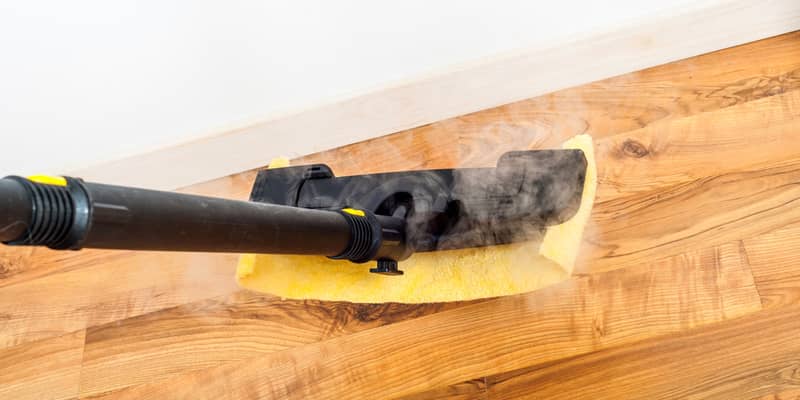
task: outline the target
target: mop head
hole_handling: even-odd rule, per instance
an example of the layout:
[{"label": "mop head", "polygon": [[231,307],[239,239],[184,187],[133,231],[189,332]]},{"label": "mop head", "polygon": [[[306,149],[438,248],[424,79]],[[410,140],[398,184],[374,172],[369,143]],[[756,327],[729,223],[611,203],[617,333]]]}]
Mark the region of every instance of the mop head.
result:
[{"label": "mop head", "polygon": [[[587,160],[586,179],[579,209],[571,219],[559,225],[548,227],[541,242],[525,242],[485,247],[417,253],[400,263],[405,274],[401,276],[387,276],[371,273],[365,268],[359,268],[350,263],[319,256],[275,255],[242,255],[237,269],[237,283],[244,288],[292,299],[313,299],[362,303],[381,303],[385,302],[418,303],[458,301],[509,295],[532,291],[567,279],[572,273],[584,229],[590,215],[595,195],[597,179],[592,140],[589,135],[579,135],[565,142],[562,147],[566,149],[581,149]],[[288,166],[288,160],[276,160],[269,167]]]}]

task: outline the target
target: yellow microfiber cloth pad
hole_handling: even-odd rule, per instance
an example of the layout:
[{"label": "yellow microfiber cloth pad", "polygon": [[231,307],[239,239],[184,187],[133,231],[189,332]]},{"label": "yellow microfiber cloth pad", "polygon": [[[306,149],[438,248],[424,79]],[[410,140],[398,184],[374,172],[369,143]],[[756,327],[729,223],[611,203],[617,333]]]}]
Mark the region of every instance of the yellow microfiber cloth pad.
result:
[{"label": "yellow microfiber cloth pad", "polygon": [[[313,299],[362,303],[380,303],[384,302],[419,303],[456,301],[508,295],[532,291],[565,280],[571,275],[585,226],[590,215],[596,191],[597,177],[592,140],[589,135],[579,135],[565,142],[562,147],[583,150],[588,163],[582,199],[578,212],[565,223],[548,228],[541,242],[524,242],[505,245],[421,253],[415,253],[409,259],[399,262],[404,276],[387,276],[370,273],[367,267],[320,256],[279,255],[241,255],[236,275],[239,285],[248,289],[294,299]],[[270,163],[270,168],[288,166],[288,160],[282,159]]]}]

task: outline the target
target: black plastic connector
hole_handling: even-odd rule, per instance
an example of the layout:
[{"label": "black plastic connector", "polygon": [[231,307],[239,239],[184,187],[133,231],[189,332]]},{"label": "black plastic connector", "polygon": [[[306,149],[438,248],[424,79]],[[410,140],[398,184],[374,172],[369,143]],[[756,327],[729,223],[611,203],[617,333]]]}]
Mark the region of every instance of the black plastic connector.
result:
[{"label": "black plastic connector", "polygon": [[388,259],[378,259],[376,268],[371,268],[369,271],[373,273],[392,276],[403,275],[403,271],[398,269],[398,262],[394,260]]},{"label": "black plastic connector", "polygon": [[351,229],[350,239],[346,248],[343,252],[329,258],[336,259],[345,259],[355,263],[363,263],[372,260],[375,256],[380,248],[382,239],[381,234],[381,225],[372,213],[359,210],[364,216],[355,215],[347,211],[341,210],[340,212],[346,219]]},{"label": "black plastic connector", "polygon": [[79,181],[65,186],[38,183],[18,176],[12,176],[7,178],[18,183],[25,189],[30,200],[30,219],[26,221],[27,229],[23,235],[6,243],[13,245],[38,245],[45,246],[55,249],[64,249],[77,248],[80,241],[85,235],[89,222],[88,208],[89,200]]}]

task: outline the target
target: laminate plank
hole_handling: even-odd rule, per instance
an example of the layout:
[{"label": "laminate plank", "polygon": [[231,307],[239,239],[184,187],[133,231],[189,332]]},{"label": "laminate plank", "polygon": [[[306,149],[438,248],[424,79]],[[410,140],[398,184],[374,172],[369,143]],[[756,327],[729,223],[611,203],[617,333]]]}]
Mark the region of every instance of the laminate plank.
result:
[{"label": "laminate plank", "polygon": [[79,383],[80,368],[84,342],[84,332],[83,330],[35,342],[25,344],[7,349],[0,350],[0,398],[17,400],[36,399],[68,400],[77,399]]},{"label": "laminate plank", "polygon": [[576,278],[543,290],[524,295],[500,298],[333,339],[182,375],[163,382],[136,386],[112,393],[116,399],[175,397],[240,399],[249,398],[312,398],[326,399],[399,397],[462,382],[485,373],[493,374],[634,342],[658,335],[677,332],[759,311],[761,304],[739,243],[732,243],[639,267]]},{"label": "laminate plank", "polygon": [[12,246],[3,246],[0,250],[0,288],[37,279],[57,273],[71,271],[105,262],[113,262],[118,258],[126,256],[124,252],[110,250],[86,249],[79,252],[69,251],[57,251],[42,247]]},{"label": "laminate plank", "polygon": [[775,308],[744,317],[702,327],[695,331],[652,339],[581,356],[539,367],[535,367],[487,378],[489,398],[493,400],[514,399],[565,399],[588,398],[599,400],[627,398],[634,399],[717,399],[724,400],[795,397],[800,386],[800,337],[796,334],[800,329],[800,307]]},{"label": "laminate plank", "polygon": [[[800,233],[800,224],[794,224],[741,241],[742,253],[747,260],[764,307],[768,309],[800,305],[800,271],[797,266],[800,255],[800,246],[795,245]],[[560,370],[579,365],[585,370],[596,368],[607,371],[608,366],[592,362],[593,355],[577,360],[560,361],[486,378],[493,382],[492,399],[517,398],[554,398],[595,397],[598,393],[577,391],[580,385],[587,382],[580,381],[574,386],[568,383],[570,376],[562,377]],[[767,377],[765,382],[759,382],[759,393],[778,392],[755,396],[762,400],[800,399],[800,364],[796,364],[797,369],[779,370],[777,376]],[[606,376],[600,381],[586,384],[604,393],[599,398],[653,397],[651,393],[625,393],[628,373],[620,369],[618,379]],[[652,339],[651,352],[639,357],[654,359],[661,356],[660,339]],[[618,354],[624,354],[627,350],[623,348],[603,357],[616,363],[623,361],[616,358]],[[565,386],[576,391],[567,390],[562,396],[556,393]],[[543,386],[553,386],[541,393],[536,389]],[[749,394],[729,398],[752,398]],[[702,365],[708,367],[704,357],[693,359],[703,360]],[[704,382],[700,377],[692,376],[696,382]],[[668,381],[677,387],[685,383]],[[674,377],[674,373],[664,373],[665,377]],[[417,398],[424,399],[427,394],[418,394]],[[748,382],[739,384],[749,387],[753,382]],[[781,380],[788,374],[788,381]],[[662,383],[660,379],[652,378],[657,382]],[[647,376],[658,375],[654,372]],[[616,384],[625,381],[625,385]],[[445,388],[437,392],[446,392]],[[674,397],[691,397],[682,395]]]},{"label": "laminate plank", "polygon": [[761,295],[763,304],[767,307],[775,307],[800,304],[800,246],[798,242],[800,235],[800,224],[793,224],[778,230],[743,240],[757,287]]},{"label": "laminate plank", "polygon": [[83,266],[77,270],[54,274],[17,284],[7,286],[0,289],[0,349],[32,341],[61,335],[96,325],[102,324],[229,293],[238,290],[233,278],[237,256],[187,253],[167,255],[155,252],[127,252],[108,260],[104,259],[97,264]]},{"label": "laminate plank", "polygon": [[579,272],[594,272],[622,267],[700,247],[753,236],[799,220],[800,214],[794,205],[797,198],[797,177],[791,171],[797,163],[800,147],[796,132],[800,131],[800,91],[794,91],[699,115],[675,120],[651,127],[598,140],[595,145],[598,164],[598,199],[585,235],[584,252],[575,270]]},{"label": "laminate plank", "polygon": [[[738,105],[666,122],[649,127],[611,136],[597,141],[596,152],[598,159],[605,161],[598,164],[598,188],[596,201],[600,203],[704,178],[742,169],[754,165],[797,157],[800,153],[797,133],[800,129],[800,91],[791,91]],[[800,84],[800,72],[797,78]]]},{"label": "laminate plank", "polygon": [[641,263],[700,247],[719,244],[765,233],[800,221],[800,184],[800,157],[786,161],[779,161],[768,165],[754,166],[714,176],[710,176],[641,195],[630,196],[598,204],[593,208],[593,216],[585,232],[583,250],[575,269],[576,273],[599,272]]},{"label": "laminate plank", "polygon": [[182,373],[198,370],[230,362],[250,359],[260,355],[292,348],[462,306],[470,303],[446,303],[418,305],[388,304],[359,304],[331,302],[283,300],[269,295],[261,295],[246,291],[240,291],[231,295],[176,307],[87,329],[81,378],[81,396],[90,396],[113,391],[129,386],[168,379]]}]

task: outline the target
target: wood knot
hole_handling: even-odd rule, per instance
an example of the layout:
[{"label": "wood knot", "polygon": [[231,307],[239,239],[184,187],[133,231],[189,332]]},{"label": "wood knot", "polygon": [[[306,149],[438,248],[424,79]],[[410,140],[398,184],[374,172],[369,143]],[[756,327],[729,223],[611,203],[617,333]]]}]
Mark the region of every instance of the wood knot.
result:
[{"label": "wood knot", "polygon": [[629,157],[636,158],[641,158],[646,156],[649,154],[649,150],[642,144],[634,140],[628,139],[623,142],[621,150],[623,154]]}]

